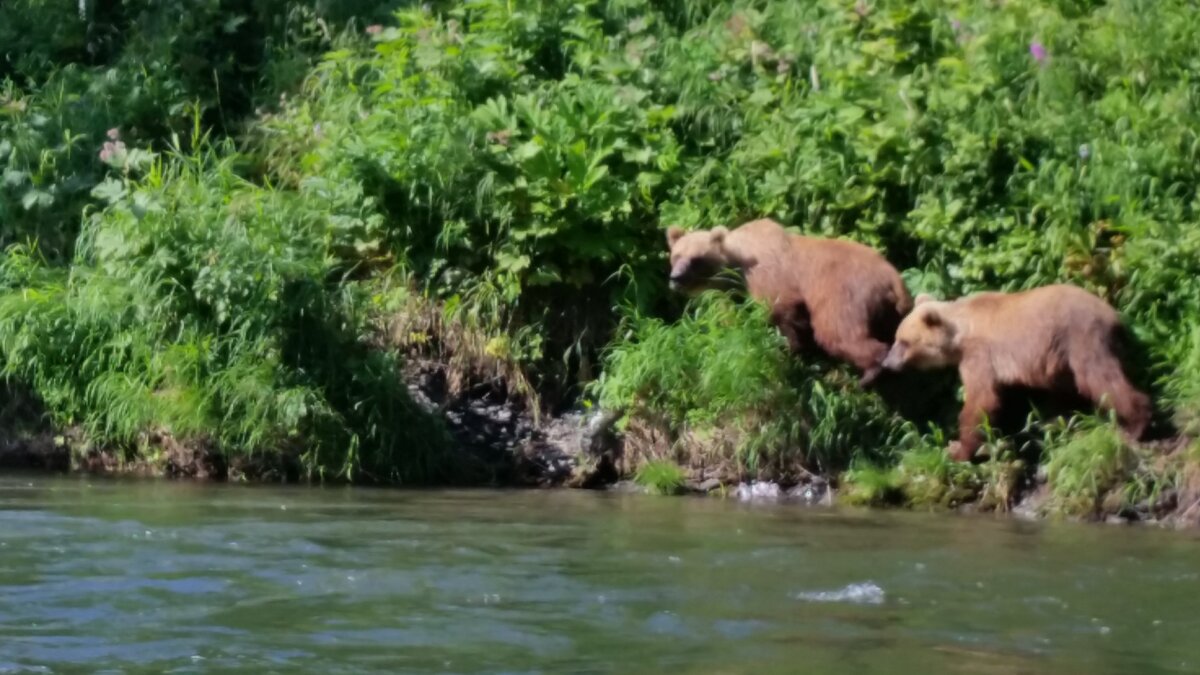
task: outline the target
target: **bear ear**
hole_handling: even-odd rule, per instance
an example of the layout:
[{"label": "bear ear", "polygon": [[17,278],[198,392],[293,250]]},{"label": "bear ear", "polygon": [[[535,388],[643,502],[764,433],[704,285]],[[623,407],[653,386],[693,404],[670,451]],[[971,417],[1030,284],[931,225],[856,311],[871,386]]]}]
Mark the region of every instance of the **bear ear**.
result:
[{"label": "bear ear", "polygon": [[922,293],[918,294],[914,300],[914,306],[919,306],[925,303],[930,302],[936,299],[931,295],[926,293]]},{"label": "bear ear", "polygon": [[945,324],[944,317],[938,312],[931,308],[923,313],[922,318],[924,325],[929,328],[939,328]]},{"label": "bear ear", "polygon": [[674,246],[677,241],[684,236],[685,232],[681,227],[675,226],[670,226],[667,230],[667,241],[670,246]]},{"label": "bear ear", "polygon": [[728,229],[722,226],[718,226],[710,230],[710,234],[712,243],[719,246],[724,244],[725,237],[728,233]]}]

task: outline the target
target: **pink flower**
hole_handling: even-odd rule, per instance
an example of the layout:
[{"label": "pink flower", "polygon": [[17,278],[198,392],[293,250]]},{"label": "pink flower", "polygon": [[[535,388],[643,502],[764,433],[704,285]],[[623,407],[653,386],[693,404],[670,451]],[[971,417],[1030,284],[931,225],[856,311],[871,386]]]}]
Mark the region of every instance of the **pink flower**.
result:
[{"label": "pink flower", "polygon": [[382,25],[378,24],[373,24],[366,27],[365,30],[366,33],[373,36],[378,35],[383,31]]},{"label": "pink flower", "polygon": [[1030,53],[1035,61],[1040,64],[1044,63],[1048,57],[1048,53],[1044,45],[1038,41],[1034,41],[1030,43],[1029,49]]},{"label": "pink flower", "polygon": [[103,162],[108,164],[123,161],[126,151],[126,147],[123,142],[116,140],[112,141],[105,141],[99,154],[99,159]]},{"label": "pink flower", "polygon": [[120,135],[119,128],[111,128],[106,132],[107,138],[113,141],[119,141]]}]

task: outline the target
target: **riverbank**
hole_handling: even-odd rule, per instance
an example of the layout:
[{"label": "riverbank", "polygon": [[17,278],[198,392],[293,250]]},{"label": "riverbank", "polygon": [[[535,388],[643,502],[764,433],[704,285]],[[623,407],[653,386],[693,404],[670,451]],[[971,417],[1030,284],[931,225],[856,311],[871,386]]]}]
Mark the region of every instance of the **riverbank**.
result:
[{"label": "riverbank", "polygon": [[[618,417],[614,413],[574,411],[558,416],[533,416],[518,399],[506,399],[501,390],[475,387],[451,396],[446,387],[448,364],[414,361],[406,370],[410,394],[427,411],[445,421],[455,445],[447,459],[460,465],[456,480],[443,486],[586,489],[728,499],[740,502],[826,508],[847,505],[938,511],[946,513],[994,513],[1025,520],[1067,517],[1079,521],[1189,528],[1200,526],[1200,497],[1196,482],[1179,483],[1132,503],[1127,497],[1129,485],[1114,482],[1092,509],[1068,512],[1059,504],[1045,467],[1031,474],[1019,461],[956,466],[958,477],[927,471],[881,486],[870,483],[879,477],[865,477],[852,471],[823,476],[795,467],[784,480],[761,479],[733,470],[728,462],[709,467],[648,460],[645,447],[639,450],[615,427]],[[14,432],[11,423],[0,432],[0,469],[154,477],[185,480],[272,483],[322,482],[304,472],[303,445],[260,457],[241,455],[232,459],[209,442],[179,440],[163,432],[141,436],[135,448],[122,451],[91,444],[80,427],[56,430],[42,426]],[[1185,460],[1186,444],[1158,443],[1150,449],[1165,462]],[[9,406],[12,413],[29,415],[31,407]],[[373,483],[371,476],[360,476],[358,482]]]}]

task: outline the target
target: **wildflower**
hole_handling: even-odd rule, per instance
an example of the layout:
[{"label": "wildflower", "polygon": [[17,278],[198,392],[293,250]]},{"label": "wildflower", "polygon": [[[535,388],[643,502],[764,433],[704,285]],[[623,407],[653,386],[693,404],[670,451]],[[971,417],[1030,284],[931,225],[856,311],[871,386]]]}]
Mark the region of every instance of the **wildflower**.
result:
[{"label": "wildflower", "polygon": [[1089,144],[1085,143],[1080,145],[1078,151],[1078,155],[1081,160],[1086,160],[1090,158],[1090,148]]},{"label": "wildflower", "polygon": [[1043,64],[1048,57],[1048,53],[1044,45],[1038,41],[1034,41],[1030,43],[1029,50],[1034,60],[1039,64]]},{"label": "wildflower", "polygon": [[854,11],[860,19],[865,18],[869,15],[870,11],[870,7],[862,0],[858,0],[854,8]]},{"label": "wildflower", "polygon": [[322,138],[323,136],[322,124],[318,122],[313,125],[313,133],[316,138]]},{"label": "wildflower", "polygon": [[718,71],[712,71],[707,76],[709,80],[713,82],[717,82],[724,78],[723,77],[722,73]]},{"label": "wildflower", "polygon": [[369,25],[365,28],[365,32],[369,35],[375,36],[380,34],[383,29],[382,25],[378,24]]},{"label": "wildflower", "polygon": [[116,140],[111,140],[104,143],[99,153],[99,158],[103,163],[110,164],[123,163],[126,153],[126,147],[123,142]]},{"label": "wildflower", "polygon": [[950,25],[954,33],[959,33],[962,28],[962,22],[956,18],[952,18],[950,21]]},{"label": "wildflower", "polygon": [[107,138],[113,141],[117,141],[120,139],[120,135],[119,128],[110,128],[106,133]]}]

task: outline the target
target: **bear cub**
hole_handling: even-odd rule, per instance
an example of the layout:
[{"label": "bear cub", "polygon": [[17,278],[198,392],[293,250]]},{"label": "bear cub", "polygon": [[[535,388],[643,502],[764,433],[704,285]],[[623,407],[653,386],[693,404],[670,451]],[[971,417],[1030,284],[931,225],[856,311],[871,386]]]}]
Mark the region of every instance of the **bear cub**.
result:
[{"label": "bear cub", "polygon": [[1151,399],[1131,384],[1117,356],[1124,332],[1117,312],[1103,300],[1079,288],[1067,285],[1053,285],[1017,293],[983,292],[953,301],[936,301],[925,295],[918,296],[914,310],[902,321],[883,366],[888,370],[927,369],[958,366],[965,397],[959,420],[959,440],[951,445],[950,453],[958,461],[970,460],[983,441],[979,424],[1000,412],[1001,392],[1007,388],[1020,387],[1066,395],[1079,395],[1105,410],[1115,412],[1125,434],[1134,442],[1142,439],[1152,418]]},{"label": "bear cub", "polygon": [[877,378],[897,327],[912,306],[912,300],[897,270],[876,250],[851,241],[806,237],[790,233],[772,219],[759,219],[729,230],[724,227],[688,232],[674,226],[668,229],[667,238],[670,251],[670,285],[673,290],[690,293],[729,285],[728,272],[734,272],[733,284],[743,284],[751,296],[770,305],[772,323],[784,334],[793,352],[802,352],[815,345],[827,355],[854,365],[861,373],[860,385],[868,386]]}]

